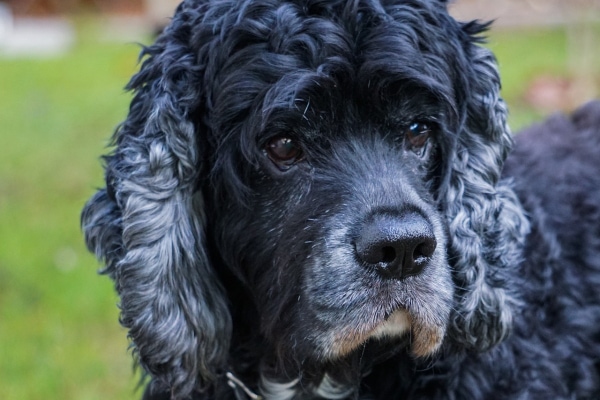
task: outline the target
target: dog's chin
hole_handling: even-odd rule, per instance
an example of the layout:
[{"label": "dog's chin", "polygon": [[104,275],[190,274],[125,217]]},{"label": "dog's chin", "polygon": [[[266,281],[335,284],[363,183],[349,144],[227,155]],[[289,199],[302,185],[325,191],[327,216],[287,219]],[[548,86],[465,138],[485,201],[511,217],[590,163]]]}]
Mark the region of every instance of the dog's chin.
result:
[{"label": "dog's chin", "polygon": [[416,357],[426,357],[435,354],[441,345],[445,334],[445,327],[427,324],[415,318],[405,309],[397,309],[382,321],[372,324],[356,325],[339,330],[331,334],[326,342],[321,344],[321,348],[326,348],[325,358],[331,360],[347,356],[359,348],[369,340],[392,341],[403,339],[406,335],[410,335],[410,343],[411,353]]}]

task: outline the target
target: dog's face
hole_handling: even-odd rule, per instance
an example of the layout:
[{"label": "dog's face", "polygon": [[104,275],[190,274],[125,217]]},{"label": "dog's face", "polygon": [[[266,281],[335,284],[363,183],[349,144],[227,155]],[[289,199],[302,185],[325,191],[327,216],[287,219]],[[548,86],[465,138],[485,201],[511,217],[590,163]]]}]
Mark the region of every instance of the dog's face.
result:
[{"label": "dog's face", "polygon": [[[429,0],[365,1],[189,1],[184,2],[164,34],[145,52],[148,57],[129,85],[136,93],[128,118],[115,134],[116,149],[107,159],[107,185],[87,205],[82,217],[88,245],[104,261],[121,297],[122,322],[129,330],[143,367],[183,395],[209,381],[227,364],[240,324],[252,323],[271,358],[293,360],[299,365],[332,362],[356,352],[367,341],[406,341],[415,356],[433,355],[445,338],[470,348],[484,349],[504,338],[510,326],[512,296],[503,277],[520,256],[519,244],[526,226],[512,190],[497,181],[510,144],[493,56],[475,44],[482,25],[460,24],[447,15],[444,2]],[[258,316],[256,321],[236,321],[240,309]],[[244,293],[233,293],[231,275]]]},{"label": "dog's face", "polygon": [[[220,149],[211,162],[212,180],[205,187],[204,197],[210,199],[209,223],[222,258],[251,291],[262,319],[261,329],[280,351],[321,361],[347,355],[370,338],[398,338],[411,333],[413,354],[427,356],[439,347],[447,326],[453,291],[447,257],[445,221],[439,210],[436,194],[443,168],[443,150],[452,140],[453,94],[456,78],[447,63],[452,61],[451,46],[431,61],[423,33],[423,43],[411,43],[409,37],[398,40],[401,34],[416,35],[429,29],[423,20],[423,26],[400,26],[379,15],[339,6],[336,14],[320,15],[325,9],[305,10],[289,3],[278,11],[290,19],[284,31],[276,12],[255,7],[236,29],[254,38],[239,45],[220,66],[209,92],[215,93],[207,119],[215,147]],[[384,43],[390,48],[388,57],[382,59],[377,47]],[[257,20],[264,25],[264,33],[254,30]],[[398,70],[397,66],[406,65],[409,58],[412,70]],[[414,9],[403,12],[414,18]]]},{"label": "dog's face", "polygon": [[[241,132],[231,132],[220,148],[243,148],[247,156],[235,155],[237,175],[247,191],[244,196],[236,192],[237,186],[218,185],[229,170],[213,169],[213,181],[205,187],[205,198],[212,195],[209,223],[221,256],[252,293],[261,315],[261,329],[281,351],[318,360],[334,359],[348,354],[370,338],[398,338],[411,333],[413,354],[424,356],[433,353],[441,343],[448,320],[453,292],[447,256],[445,222],[435,198],[436,177],[440,169],[441,143],[445,143],[447,106],[437,101],[423,89],[403,87],[392,96],[376,99],[381,93],[361,92],[361,81],[332,81],[298,92],[295,103],[254,120],[250,117],[243,121],[246,136],[241,144],[228,144],[227,140],[240,142]],[[247,115],[260,115],[264,104],[258,104],[258,110],[248,110]],[[282,76],[289,85],[299,85],[294,79]],[[370,75],[371,84],[376,86],[376,76]],[[266,84],[261,90],[269,91],[273,87]]]}]

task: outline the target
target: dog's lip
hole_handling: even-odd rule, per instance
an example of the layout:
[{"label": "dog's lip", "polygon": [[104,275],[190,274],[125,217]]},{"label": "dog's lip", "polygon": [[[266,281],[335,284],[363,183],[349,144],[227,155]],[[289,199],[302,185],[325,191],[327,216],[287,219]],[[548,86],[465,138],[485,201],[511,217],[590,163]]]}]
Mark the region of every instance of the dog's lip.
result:
[{"label": "dog's lip", "polygon": [[399,308],[392,312],[379,324],[373,329],[369,336],[374,338],[397,337],[403,336],[410,330],[412,325],[411,318],[407,310]]},{"label": "dog's lip", "polygon": [[369,334],[369,338],[374,338],[379,340],[392,339],[392,340],[399,339],[410,333],[411,335],[410,345],[412,356],[421,357],[426,357],[436,352],[441,346],[445,333],[445,327],[426,323],[422,320],[416,319],[407,309],[397,309],[385,319],[383,323],[379,325]]},{"label": "dog's lip", "polygon": [[393,315],[397,312],[402,311],[407,311],[406,309],[399,307],[387,312],[386,313],[384,317],[384,321],[388,321],[392,316]]},{"label": "dog's lip", "polygon": [[407,334],[411,330],[410,318],[408,311],[402,308],[396,308],[388,312],[384,316],[380,315],[379,317],[358,325],[350,325],[345,328],[332,333],[329,343],[328,348],[330,356],[334,358],[348,354],[353,351],[372,338],[379,339],[392,339],[399,338]]},{"label": "dog's lip", "polygon": [[405,307],[397,307],[384,315],[380,314],[378,318],[371,318],[369,322],[356,325],[348,325],[344,328],[333,331],[327,340],[323,341],[323,347],[327,358],[335,359],[349,354],[371,339],[386,341],[394,341],[403,339],[410,335],[409,346],[414,357],[427,357],[438,351],[445,335],[446,326],[433,324],[427,319],[420,318]]}]

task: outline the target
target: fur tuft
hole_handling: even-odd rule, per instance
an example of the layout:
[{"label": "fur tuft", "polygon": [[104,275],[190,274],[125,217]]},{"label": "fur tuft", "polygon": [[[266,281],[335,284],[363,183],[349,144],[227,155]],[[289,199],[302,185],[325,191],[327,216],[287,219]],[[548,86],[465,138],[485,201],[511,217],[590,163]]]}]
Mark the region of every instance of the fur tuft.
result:
[{"label": "fur tuft", "polygon": [[513,143],[506,121],[506,106],[499,96],[500,82],[494,56],[487,50],[472,44],[470,51],[472,55],[471,64],[473,80],[466,107],[466,118],[458,138],[457,148],[449,171],[450,177],[445,201],[451,241],[450,246],[451,257],[454,261],[455,299],[455,311],[451,318],[451,329],[449,333],[459,345],[478,350],[486,350],[503,340],[511,332],[513,313],[521,302],[517,294],[512,291],[513,274],[523,258],[522,249],[529,225],[522,208],[508,181],[500,181],[501,169]]}]

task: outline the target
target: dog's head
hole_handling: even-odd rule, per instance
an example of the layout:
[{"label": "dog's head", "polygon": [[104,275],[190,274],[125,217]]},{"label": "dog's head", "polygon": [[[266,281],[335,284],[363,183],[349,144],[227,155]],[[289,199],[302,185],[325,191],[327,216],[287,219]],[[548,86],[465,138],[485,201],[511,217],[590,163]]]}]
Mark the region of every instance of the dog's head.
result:
[{"label": "dog's head", "polygon": [[[511,309],[518,300],[510,290],[510,270],[519,261],[521,241],[527,226],[512,190],[499,180],[502,164],[511,145],[494,57],[477,43],[484,26],[474,23],[460,24],[448,16],[444,2],[431,0],[363,1],[188,1],[180,6],[170,26],[145,53],[142,69],[128,84],[135,94],[128,117],[115,133],[113,153],[106,157],[106,189],[100,190],[85,207],[82,219],[88,245],[104,262],[121,298],[121,322],[128,330],[141,364],[154,376],[169,383],[175,393],[184,395],[212,378],[228,363],[230,342],[238,330],[249,329],[261,337],[270,358],[304,364],[331,362],[349,356],[366,342],[410,339],[409,347],[417,358],[433,354],[445,339],[450,343],[481,351],[503,339],[511,327]],[[256,316],[240,323],[231,313]]]}]

